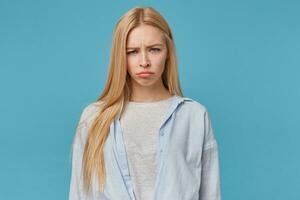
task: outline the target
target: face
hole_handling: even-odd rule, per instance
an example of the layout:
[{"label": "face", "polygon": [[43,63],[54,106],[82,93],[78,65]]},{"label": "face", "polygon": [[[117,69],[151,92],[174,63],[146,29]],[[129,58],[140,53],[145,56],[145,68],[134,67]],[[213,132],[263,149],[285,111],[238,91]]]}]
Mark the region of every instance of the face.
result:
[{"label": "face", "polygon": [[[132,84],[136,84],[139,86],[152,87],[156,87],[163,86],[161,76],[164,70],[167,57],[167,49],[164,37],[163,32],[157,28],[149,25],[140,25],[132,30],[129,34],[127,40],[126,48],[127,70],[131,78]],[[138,74],[142,72],[150,72],[147,74]]]}]

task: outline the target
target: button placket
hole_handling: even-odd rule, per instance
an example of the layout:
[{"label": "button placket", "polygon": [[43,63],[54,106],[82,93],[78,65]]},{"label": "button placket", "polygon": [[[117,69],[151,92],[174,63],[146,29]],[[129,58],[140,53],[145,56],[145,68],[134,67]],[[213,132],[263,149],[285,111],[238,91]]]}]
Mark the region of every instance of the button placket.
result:
[{"label": "button placket", "polygon": [[160,141],[160,145],[159,152],[162,153],[163,151],[163,140],[164,132],[161,130],[160,129],[159,135]]},{"label": "button placket", "polygon": [[119,119],[115,120],[117,133],[116,140],[117,138],[117,141],[118,153],[120,157],[120,159],[119,159],[122,175],[125,182],[126,188],[128,190],[130,199],[133,200],[135,200],[135,197],[133,189],[133,185],[131,177],[129,173],[129,169],[128,162],[127,154],[125,148],[125,146],[123,138],[123,133],[121,127],[120,121]]}]

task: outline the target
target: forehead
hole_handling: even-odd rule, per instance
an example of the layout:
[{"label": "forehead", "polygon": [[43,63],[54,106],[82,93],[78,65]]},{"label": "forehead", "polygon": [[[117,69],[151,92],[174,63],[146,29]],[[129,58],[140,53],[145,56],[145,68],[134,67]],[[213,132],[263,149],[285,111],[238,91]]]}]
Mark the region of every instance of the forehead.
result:
[{"label": "forehead", "polygon": [[137,46],[142,44],[149,45],[156,43],[164,43],[164,37],[163,32],[159,29],[153,26],[147,25],[142,25],[135,28],[130,31],[127,40],[127,46]]}]

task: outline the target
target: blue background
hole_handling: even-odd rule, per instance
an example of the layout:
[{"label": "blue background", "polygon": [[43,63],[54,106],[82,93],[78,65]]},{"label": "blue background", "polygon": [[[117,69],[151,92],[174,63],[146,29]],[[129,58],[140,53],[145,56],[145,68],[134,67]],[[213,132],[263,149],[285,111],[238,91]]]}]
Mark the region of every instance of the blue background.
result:
[{"label": "blue background", "polygon": [[83,108],[98,98],[106,81],[113,28],[121,15],[134,6],[153,6],[167,19],[173,31],[178,55],[180,79],[184,95],[193,98],[206,106],[210,114],[215,133],[219,144],[221,172],[221,187],[223,200],[251,200],[255,199],[272,200],[300,199],[299,187],[300,179],[299,141],[300,137],[299,105],[300,99],[300,24],[300,1],[284,0],[253,0],[243,1],[239,0],[185,1],[118,1],[112,2],[67,0],[37,1],[26,1],[0,0],[0,101],[1,139],[0,154],[1,158],[0,171],[0,200],[22,199],[39,200],[67,199],[70,179],[70,147],[77,123]]}]

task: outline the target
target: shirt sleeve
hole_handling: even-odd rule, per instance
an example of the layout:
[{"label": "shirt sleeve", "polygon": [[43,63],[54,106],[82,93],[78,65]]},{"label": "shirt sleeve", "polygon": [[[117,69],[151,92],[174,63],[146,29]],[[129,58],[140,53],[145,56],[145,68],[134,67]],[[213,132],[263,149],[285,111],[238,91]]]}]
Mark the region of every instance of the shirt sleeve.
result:
[{"label": "shirt sleeve", "polygon": [[220,181],[219,159],[218,150],[218,145],[215,137],[213,131],[212,125],[207,111],[206,110],[204,117],[204,141],[201,162],[202,166],[201,179],[201,183],[199,193],[199,200],[221,200]]},{"label": "shirt sleeve", "polygon": [[82,136],[81,132],[86,131],[86,125],[82,124],[79,124],[76,130],[76,133],[73,141],[72,150],[72,161],[71,174],[70,185],[69,196],[69,200],[84,200],[86,199],[83,194],[82,183],[81,179],[82,173],[82,165],[83,149]]}]

